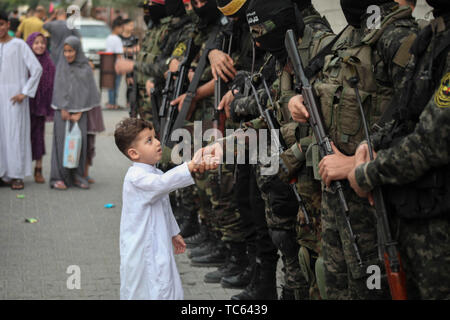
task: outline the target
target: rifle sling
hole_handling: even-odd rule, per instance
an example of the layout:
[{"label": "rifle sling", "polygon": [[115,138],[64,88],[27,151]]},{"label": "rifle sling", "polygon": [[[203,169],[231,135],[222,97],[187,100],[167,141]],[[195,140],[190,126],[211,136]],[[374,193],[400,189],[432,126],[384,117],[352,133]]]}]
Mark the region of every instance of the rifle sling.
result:
[{"label": "rifle sling", "polygon": [[335,36],[333,40],[318,53],[317,54],[317,55],[312,58],[308,65],[305,69],[305,74],[308,79],[310,79],[323,69],[325,57],[330,54],[333,47],[337,41],[341,36],[347,28],[346,26],[339,34]]}]

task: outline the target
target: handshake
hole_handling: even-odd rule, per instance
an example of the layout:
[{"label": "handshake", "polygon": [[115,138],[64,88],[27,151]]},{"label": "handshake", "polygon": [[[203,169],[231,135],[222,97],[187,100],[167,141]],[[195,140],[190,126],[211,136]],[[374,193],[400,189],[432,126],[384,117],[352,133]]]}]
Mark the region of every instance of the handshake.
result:
[{"label": "handshake", "polygon": [[223,149],[220,143],[215,143],[199,150],[195,153],[193,158],[188,164],[189,170],[192,172],[198,172],[203,173],[203,172],[216,169],[221,163],[223,154]]}]

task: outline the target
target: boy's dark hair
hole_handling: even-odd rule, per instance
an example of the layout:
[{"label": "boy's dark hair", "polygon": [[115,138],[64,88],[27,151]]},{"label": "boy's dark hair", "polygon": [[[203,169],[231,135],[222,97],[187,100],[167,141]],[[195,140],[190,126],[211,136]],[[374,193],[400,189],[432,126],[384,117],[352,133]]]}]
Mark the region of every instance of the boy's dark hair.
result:
[{"label": "boy's dark hair", "polygon": [[140,132],[147,128],[152,131],[153,127],[151,122],[140,119],[134,118],[127,118],[118,123],[115,130],[114,135],[116,145],[121,152],[129,159],[127,152],[132,145],[135,141]]},{"label": "boy's dark hair", "polygon": [[3,20],[7,22],[9,21],[9,17],[7,13],[3,11],[0,10],[0,20]]},{"label": "boy's dark hair", "polygon": [[123,21],[124,21],[120,15],[119,17],[118,17],[114,20],[112,24],[112,28],[113,30],[118,27],[122,26],[124,24]]}]

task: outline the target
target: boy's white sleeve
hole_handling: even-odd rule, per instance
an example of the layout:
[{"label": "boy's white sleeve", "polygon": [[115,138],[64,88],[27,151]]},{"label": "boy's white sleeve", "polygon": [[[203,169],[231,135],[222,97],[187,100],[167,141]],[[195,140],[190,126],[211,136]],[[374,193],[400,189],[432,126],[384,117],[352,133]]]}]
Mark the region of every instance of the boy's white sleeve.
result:
[{"label": "boy's white sleeve", "polygon": [[141,176],[133,180],[132,183],[138,188],[147,192],[148,199],[151,203],[159,200],[171,192],[177,189],[186,187],[191,185],[195,183],[195,182],[189,170],[187,163],[183,163],[183,164],[172,169],[161,175],[155,174],[149,174]]},{"label": "boy's white sleeve", "polygon": [[180,229],[178,224],[176,220],[172,211],[171,209],[171,214],[169,218],[170,220],[170,224],[171,236],[173,237],[179,234],[180,233]]}]

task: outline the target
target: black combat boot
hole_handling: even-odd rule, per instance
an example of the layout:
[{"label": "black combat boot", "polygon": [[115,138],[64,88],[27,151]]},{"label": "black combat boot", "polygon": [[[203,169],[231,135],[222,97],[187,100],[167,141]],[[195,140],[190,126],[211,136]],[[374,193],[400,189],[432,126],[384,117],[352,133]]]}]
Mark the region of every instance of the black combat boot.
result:
[{"label": "black combat boot", "polygon": [[180,233],[183,238],[187,238],[192,236],[196,234],[200,231],[200,226],[198,218],[198,215],[196,211],[192,211],[194,212],[185,212],[185,214],[183,217],[183,222],[180,227]]},{"label": "black combat boot", "polygon": [[282,286],[282,288],[279,300],[296,300],[295,294],[294,290],[291,289],[286,287],[287,286]]},{"label": "black combat boot", "polygon": [[232,296],[230,300],[277,300],[278,296],[276,286],[276,263],[266,263],[262,264],[258,260],[256,263],[255,270],[250,283],[240,294]]},{"label": "black combat boot", "polygon": [[211,234],[210,230],[208,226],[204,224],[202,224],[201,223],[199,232],[189,237],[186,237],[184,240],[186,244],[189,249],[196,247],[205,242],[210,240]]},{"label": "black combat boot", "polygon": [[204,256],[213,252],[218,245],[219,245],[220,239],[219,235],[215,232],[209,232],[209,234],[208,239],[194,247],[189,250],[188,254],[188,258],[191,259],[194,257]]},{"label": "black combat boot", "polygon": [[205,274],[204,281],[206,283],[219,283],[223,277],[229,276],[233,276],[237,275],[241,273],[245,270],[249,263],[248,258],[246,254],[246,244],[244,243],[231,242],[226,244],[227,248],[229,248],[230,252],[229,258],[227,259],[225,264],[218,268],[218,270]]},{"label": "black combat boot", "polygon": [[197,267],[221,267],[226,261],[228,254],[229,256],[229,251],[226,247],[221,241],[218,246],[216,246],[212,252],[204,256],[194,257],[191,260],[191,265]]},{"label": "black combat boot", "polygon": [[238,274],[230,276],[224,276],[220,282],[222,287],[225,288],[243,289],[250,284],[251,279],[254,272],[256,261],[256,249],[254,241],[247,241],[247,256],[249,261],[248,265],[244,270],[244,271]]}]

